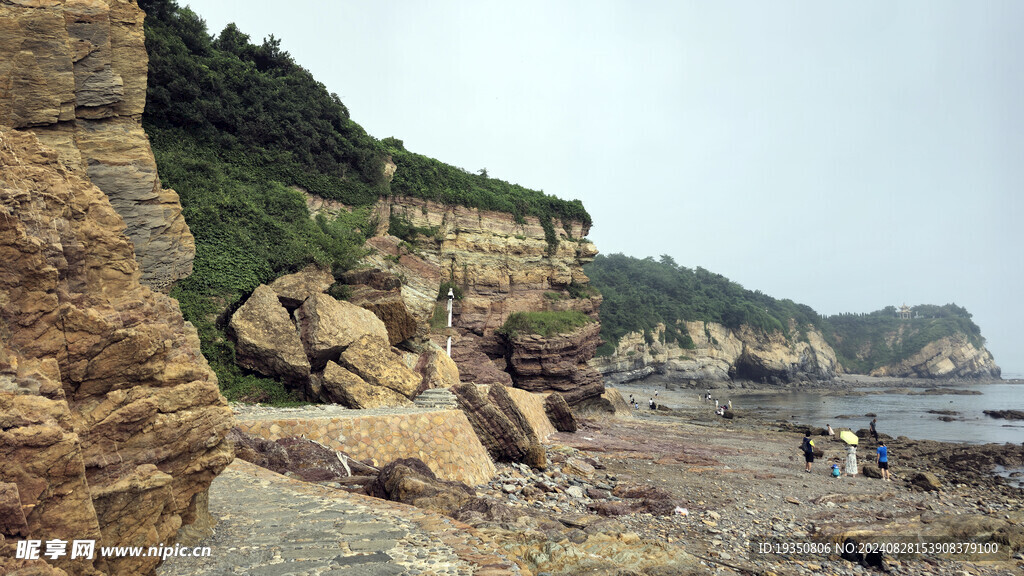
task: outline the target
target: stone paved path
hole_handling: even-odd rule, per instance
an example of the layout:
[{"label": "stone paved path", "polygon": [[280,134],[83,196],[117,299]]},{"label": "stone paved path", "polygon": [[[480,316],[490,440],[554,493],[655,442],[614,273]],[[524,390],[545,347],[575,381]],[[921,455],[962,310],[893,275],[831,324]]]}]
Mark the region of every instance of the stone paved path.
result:
[{"label": "stone paved path", "polygon": [[249,576],[325,576],[450,575],[501,576],[520,574],[514,563],[481,548],[487,545],[473,535],[471,528],[444,516],[403,505],[293,480],[238,459],[211,483],[209,511],[218,521],[215,534],[198,545],[211,547],[211,558],[169,558],[157,571],[158,576],[242,574]]}]

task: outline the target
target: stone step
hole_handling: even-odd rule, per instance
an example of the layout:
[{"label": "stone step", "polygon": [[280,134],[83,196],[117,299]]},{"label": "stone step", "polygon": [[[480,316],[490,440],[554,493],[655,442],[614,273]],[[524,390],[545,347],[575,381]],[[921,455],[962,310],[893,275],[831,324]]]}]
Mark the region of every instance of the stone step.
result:
[{"label": "stone step", "polygon": [[426,390],[414,399],[414,405],[426,408],[438,408],[453,409],[457,408],[457,403],[454,395],[448,389],[442,388],[435,388]]}]

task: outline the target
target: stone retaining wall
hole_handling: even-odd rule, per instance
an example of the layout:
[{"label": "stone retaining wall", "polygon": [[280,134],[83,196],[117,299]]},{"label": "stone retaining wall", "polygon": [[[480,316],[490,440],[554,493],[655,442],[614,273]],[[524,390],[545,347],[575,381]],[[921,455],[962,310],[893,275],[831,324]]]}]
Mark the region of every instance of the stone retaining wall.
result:
[{"label": "stone retaining wall", "polygon": [[366,414],[353,410],[351,415],[289,418],[247,418],[239,415],[238,427],[246,432],[272,440],[293,436],[300,436],[342,451],[359,460],[371,460],[375,466],[383,466],[397,459],[411,457],[422,459],[440,479],[461,481],[472,486],[488,482],[496,473],[496,468],[474,432],[466,416],[459,409],[402,413]]}]

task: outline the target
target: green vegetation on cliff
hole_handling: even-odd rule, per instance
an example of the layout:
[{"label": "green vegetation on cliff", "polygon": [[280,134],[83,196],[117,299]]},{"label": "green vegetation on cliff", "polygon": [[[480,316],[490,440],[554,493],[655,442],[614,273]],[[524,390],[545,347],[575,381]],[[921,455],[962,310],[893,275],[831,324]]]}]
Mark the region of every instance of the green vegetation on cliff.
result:
[{"label": "green vegetation on cliff", "polygon": [[[579,201],[568,202],[482,175],[474,175],[432,159],[406,151],[398,139],[378,140],[353,121],[340,99],[292,59],[273,36],[256,45],[232,23],[214,37],[197,14],[171,0],[139,0],[147,15],[145,25],[149,67],[147,103],[142,123],[150,137],[162,182],[179,193],[186,220],[197,242],[193,274],[172,289],[186,318],[199,329],[203,352],[217,373],[227,398],[280,403],[297,400],[279,382],[241,372],[234,362],[234,347],[225,330],[231,313],[256,286],[315,262],[339,272],[350,268],[364,255],[365,232],[374,228],[368,207],[381,197],[398,194],[540,218],[554,246],[553,221],[563,220],[591,221]],[[312,219],[298,187],[357,208],[335,219]],[[384,168],[391,157],[399,167],[394,182],[389,182]]]},{"label": "green vegetation on cliff", "polygon": [[[677,265],[671,257],[637,259],[619,254],[600,255],[584,268],[593,285],[604,297],[600,312],[603,344],[598,353],[609,354],[622,336],[630,332],[643,331],[649,340],[658,324],[666,325],[666,341],[675,342],[684,348],[693,347],[692,339],[676,321],[701,321],[718,323],[733,329],[743,325],[765,332],[779,331],[789,338],[803,339],[809,326],[818,329],[835,351],[842,366],[849,372],[863,373],[907,359],[930,343],[943,338],[963,334],[976,348],[985,345],[979,329],[965,309],[954,304],[942,306],[922,305],[911,308],[911,319],[900,319],[892,306],[869,314],[845,314],[822,318],[811,307],[788,300],[777,300],[758,291],[750,291],[724,277],[699,267],[693,270]],[[790,333],[790,325],[797,325],[797,334]]]},{"label": "green vegetation on cliff", "polygon": [[[203,20],[188,8],[181,8],[172,0],[139,0],[146,13],[146,43],[150,59],[145,126],[151,132],[166,131],[170,137],[201,145],[218,157],[263,178],[297,186],[324,197],[356,206],[371,204],[381,196],[393,194],[412,196],[446,203],[511,213],[517,217],[535,216],[543,222],[578,221],[590,226],[591,219],[579,200],[567,201],[513,184],[466,171],[406,150],[400,139],[388,138],[380,142],[353,121],[341,100],[292,59],[273,36],[256,45],[232,23],[216,36],[210,35]],[[393,183],[388,182],[384,168],[390,158],[399,166]]]},{"label": "green vegetation on cliff", "polygon": [[972,315],[965,309],[953,303],[942,306],[920,305],[911,308],[911,319],[899,319],[895,306],[891,306],[868,314],[841,314],[828,317],[823,320],[828,340],[846,370],[855,373],[867,373],[876,368],[905,360],[922,349],[931,342],[959,334],[964,335],[970,343],[979,348],[985,345],[979,328],[972,320]]},{"label": "green vegetation on cliff", "polygon": [[592,318],[576,310],[567,310],[565,311],[550,311],[516,312],[509,316],[498,332],[510,337],[532,334],[548,337],[571,332],[587,324],[594,322]]},{"label": "green vegetation on cliff", "polygon": [[600,255],[584,268],[593,286],[604,296],[600,312],[603,341],[613,344],[629,332],[642,331],[649,336],[659,323],[666,326],[665,341],[678,343],[681,347],[690,348],[694,345],[684,327],[677,325],[677,320],[715,322],[734,329],[744,325],[766,332],[777,331],[788,334],[789,318],[796,318],[800,327],[817,321],[817,314],[809,307],[786,300],[777,300],[758,291],[750,291],[720,275],[701,268],[691,269],[677,265],[670,256],[664,255],[657,261],[652,258],[638,259],[618,254]]}]

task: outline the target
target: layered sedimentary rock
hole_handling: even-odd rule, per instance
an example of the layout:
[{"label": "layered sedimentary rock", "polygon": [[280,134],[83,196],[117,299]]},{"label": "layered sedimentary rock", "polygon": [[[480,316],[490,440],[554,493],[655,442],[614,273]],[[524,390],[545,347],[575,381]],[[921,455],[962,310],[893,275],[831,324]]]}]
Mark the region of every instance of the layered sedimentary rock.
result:
[{"label": "layered sedimentary rock", "polygon": [[[780,333],[764,334],[745,326],[735,331],[714,323],[688,322],[684,324],[696,347],[684,350],[674,343],[665,344],[662,340],[665,328],[659,327],[655,332],[653,342],[647,342],[642,333],[631,333],[621,338],[613,355],[593,359],[590,364],[612,382],[626,382],[648,378],[667,382],[742,379],[774,383],[786,383],[807,380],[828,380],[845,371],[834,351],[819,331],[813,328],[805,329],[803,339],[787,339]],[[870,376],[941,379],[960,378],[1000,378],[1001,371],[987,349],[976,346],[962,333],[931,342],[904,361],[879,367],[870,372]],[[899,334],[893,334],[889,346],[898,346]],[[798,332],[795,325],[790,327],[791,334]]]},{"label": "layered sedimentary rock", "polygon": [[[141,275],[124,222],[100,189],[90,184],[87,173],[66,164],[59,152],[42,147],[34,135],[0,126],[0,349],[0,485],[8,496],[15,492],[23,514],[5,522],[4,558],[14,538],[55,539],[95,538],[98,546],[146,546],[172,543],[179,528],[193,521],[202,492],[234,456],[224,437],[232,423],[231,413],[218,390],[216,379],[200,352],[196,330],[183,320],[176,302],[139,284]],[[51,562],[71,574],[147,574],[153,571],[159,559],[143,557],[70,561],[66,556]],[[0,5],[2,26],[19,29],[34,21],[42,37],[62,38],[52,21],[63,5],[40,3],[25,15],[9,4]],[[4,121],[27,114],[24,104],[4,110]],[[119,103],[95,105],[97,115],[104,105],[116,112]],[[28,64],[36,66],[40,57],[33,54]],[[10,44],[9,29],[0,38]]]},{"label": "layered sedimentary rock", "polygon": [[983,347],[979,348],[972,344],[964,334],[958,334],[931,342],[918,352],[902,362],[877,368],[870,373],[873,376],[934,378],[942,379],[955,378],[1000,378],[1001,370],[996,364],[990,352]]},{"label": "layered sedimentary rock", "polygon": [[600,323],[588,324],[569,333],[549,337],[527,334],[510,337],[508,341],[510,350],[509,361],[509,371],[517,387],[533,392],[557,391],[570,404],[577,404],[586,399],[600,396],[604,391],[601,375],[587,364],[600,342]]},{"label": "layered sedimentary rock", "polygon": [[664,343],[664,326],[659,326],[654,332],[653,342],[648,342],[642,333],[631,333],[621,338],[613,355],[593,359],[590,364],[612,382],[626,382],[648,378],[670,381],[705,380],[718,381],[736,378],[767,382],[790,382],[809,379],[822,380],[833,378],[840,368],[835,353],[818,331],[812,329],[806,331],[806,340],[786,339],[781,333],[765,334],[743,327],[739,330],[731,330],[717,323],[685,322],[684,326],[694,344],[693,349],[684,349],[673,343]]},{"label": "layered sedimentary rock", "polygon": [[50,0],[46,1],[0,3],[0,126],[34,131],[44,144],[56,151],[60,165],[99,186],[125,222],[139,263],[143,282],[158,289],[166,289],[170,283],[191,273],[196,244],[183,218],[177,193],[161,186],[148,140],[140,124],[145,102],[148,60],[144,44],[143,13],[133,0]]},{"label": "layered sedimentary rock", "polygon": [[495,461],[510,462],[520,462],[542,468],[546,466],[546,458],[536,433],[530,426],[502,386],[491,386],[487,393],[472,383],[462,383],[450,389],[456,397],[459,407],[466,415],[477,437]]},{"label": "layered sedimentary rock", "polygon": [[[530,216],[520,223],[510,214],[440,204],[412,198],[389,198],[378,203],[377,210],[382,224],[399,217],[422,231],[433,231],[409,243],[386,234],[386,226],[367,244],[376,251],[366,259],[370,265],[403,278],[401,293],[408,312],[417,322],[416,337],[427,337],[432,317],[444,315],[445,295],[438,292],[443,281],[456,288],[460,297],[454,301],[453,321],[455,341],[452,353],[464,382],[512,385],[529,390],[559,390],[567,393],[567,399],[600,395],[600,378],[592,371],[587,370],[580,349],[593,354],[590,339],[566,345],[563,338],[544,344],[533,342],[534,348],[544,348],[545,362],[555,368],[545,371],[529,369],[517,372],[511,358],[522,357],[527,365],[534,350],[518,352],[495,332],[513,312],[556,310],[578,310],[596,319],[601,298],[595,294],[582,297],[570,297],[570,287],[575,295],[589,294],[582,266],[597,254],[594,245],[583,238],[588,230],[577,222],[553,222],[557,243],[550,243],[540,222]],[[567,357],[555,360],[554,353],[561,346]],[[326,209],[322,203],[312,202],[312,209]]]}]

